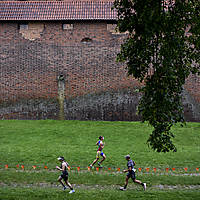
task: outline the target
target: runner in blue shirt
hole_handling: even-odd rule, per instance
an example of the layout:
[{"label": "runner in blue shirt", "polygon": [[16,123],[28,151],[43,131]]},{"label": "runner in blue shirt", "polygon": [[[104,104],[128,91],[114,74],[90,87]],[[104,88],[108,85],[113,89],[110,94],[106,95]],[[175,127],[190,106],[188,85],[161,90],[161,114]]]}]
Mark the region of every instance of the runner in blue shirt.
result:
[{"label": "runner in blue shirt", "polygon": [[146,190],[146,183],[142,183],[141,181],[136,179],[135,174],[136,169],[134,169],[134,164],[135,166],[134,160],[133,162],[130,158],[130,155],[126,155],[128,156],[125,156],[126,160],[128,161],[127,164],[128,169],[123,171],[124,173],[128,172],[126,176],[126,179],[124,187],[120,187],[120,190],[124,191],[125,190],[126,190],[128,183],[129,178],[131,178],[133,181],[134,182],[139,184],[143,186],[144,190]]},{"label": "runner in blue shirt", "polygon": [[103,152],[103,149],[105,145],[104,141],[103,143],[104,137],[102,136],[100,136],[98,142],[97,140],[96,144],[98,147],[97,151],[96,158],[90,166],[92,168],[95,163],[99,160],[100,156],[102,156],[102,160],[99,162],[98,163],[99,166],[102,167],[101,164],[106,158],[106,156]]}]

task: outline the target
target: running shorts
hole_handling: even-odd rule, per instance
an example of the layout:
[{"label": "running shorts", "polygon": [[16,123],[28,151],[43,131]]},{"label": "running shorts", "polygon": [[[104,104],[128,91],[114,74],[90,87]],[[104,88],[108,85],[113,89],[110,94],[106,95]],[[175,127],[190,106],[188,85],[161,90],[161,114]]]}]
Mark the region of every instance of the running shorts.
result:
[{"label": "running shorts", "polygon": [[97,151],[96,158],[101,158],[99,157],[104,155],[105,154],[101,151]]}]

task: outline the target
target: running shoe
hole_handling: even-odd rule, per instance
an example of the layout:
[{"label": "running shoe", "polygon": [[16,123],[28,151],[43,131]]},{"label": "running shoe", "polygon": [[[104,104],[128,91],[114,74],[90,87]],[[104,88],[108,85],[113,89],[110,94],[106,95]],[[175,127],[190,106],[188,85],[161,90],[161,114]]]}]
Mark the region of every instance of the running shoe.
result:
[{"label": "running shoe", "polygon": [[63,187],[63,190],[66,190],[67,188],[68,187]]},{"label": "running shoe", "polygon": [[101,169],[103,167],[99,161],[98,164]]},{"label": "running shoe", "polygon": [[69,192],[70,194],[75,192],[75,190],[72,190]]},{"label": "running shoe", "polygon": [[144,192],[146,189],[146,183],[143,184]]},{"label": "running shoe", "polygon": [[121,192],[122,191],[126,191],[127,189],[123,187],[120,187]]}]

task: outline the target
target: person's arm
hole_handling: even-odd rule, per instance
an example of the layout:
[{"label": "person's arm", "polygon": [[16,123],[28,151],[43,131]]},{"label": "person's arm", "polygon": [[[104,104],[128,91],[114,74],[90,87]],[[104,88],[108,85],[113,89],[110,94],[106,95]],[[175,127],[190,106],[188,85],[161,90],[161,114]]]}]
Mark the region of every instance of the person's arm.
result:
[{"label": "person's arm", "polygon": [[129,172],[127,171],[131,172],[132,170],[132,168],[130,166],[127,170],[123,170],[124,173]]},{"label": "person's arm", "polygon": [[105,148],[104,147],[104,144],[102,143],[100,143],[101,149]]},{"label": "person's arm", "polygon": [[66,164],[64,163],[62,163],[62,168],[61,168],[57,166],[55,167],[59,170],[62,171],[66,170],[65,169]]},{"label": "person's arm", "polygon": [[57,169],[61,171],[63,170],[58,166],[56,166],[56,170]]},{"label": "person's arm", "polygon": [[99,145],[99,141],[98,142],[97,140],[96,145]]}]

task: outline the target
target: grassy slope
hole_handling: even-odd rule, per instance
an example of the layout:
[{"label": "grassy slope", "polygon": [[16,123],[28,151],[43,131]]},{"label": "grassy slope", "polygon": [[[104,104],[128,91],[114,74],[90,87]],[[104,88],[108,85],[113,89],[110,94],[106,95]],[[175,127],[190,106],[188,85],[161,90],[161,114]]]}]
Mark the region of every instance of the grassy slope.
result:
[{"label": "grassy slope", "polygon": [[125,161],[123,156],[129,153],[132,155],[138,167],[157,167],[161,166],[180,167],[199,167],[200,137],[200,123],[188,123],[187,126],[182,128],[178,126],[173,129],[176,137],[174,141],[178,149],[178,153],[157,154],[147,147],[146,142],[151,129],[148,125],[138,122],[106,122],[60,121],[0,121],[0,151],[1,163],[12,163],[16,164],[20,163],[27,164],[50,164],[55,165],[56,159],[59,155],[64,155],[69,163],[76,166],[87,166],[95,157],[97,148],[95,145],[99,135],[104,135],[106,144],[104,152],[107,156],[107,159],[104,164],[106,166],[113,166],[120,167],[125,166]]},{"label": "grassy slope", "polygon": [[[200,123],[188,123],[187,126],[182,128],[178,126],[173,129],[176,136],[174,141],[178,148],[178,152],[174,153],[160,154],[154,152],[145,144],[151,129],[147,124],[143,124],[139,122],[100,122],[66,121],[0,121],[0,158],[1,168],[5,164],[13,165],[20,164],[31,167],[34,164],[38,165],[47,164],[53,168],[58,164],[56,160],[57,156],[64,155],[69,163],[76,166],[87,166],[95,157],[97,148],[95,144],[99,135],[104,135],[106,143],[105,151],[107,158],[104,164],[107,167],[113,166],[125,168],[126,163],[123,156],[128,153],[132,154],[138,167],[185,167],[194,168],[199,167],[200,137]],[[125,174],[85,173],[70,172],[70,180],[73,184],[98,185],[105,187],[104,191],[97,189],[99,188],[88,190],[81,188],[69,198],[71,199],[87,200],[101,197],[102,200],[111,199],[184,199],[196,199],[200,196],[200,192],[194,189],[190,190],[179,189],[162,191],[153,187],[160,184],[173,185],[200,185],[200,180],[199,176],[195,177],[177,176],[168,176],[164,175],[160,176],[142,174],[138,173],[137,178],[146,181],[148,186],[148,191],[144,193],[141,187],[131,183],[128,190],[124,193],[108,187],[112,185],[118,186],[123,184]],[[8,169],[9,170],[0,169],[0,183],[6,183],[6,187],[0,184],[0,199],[13,199],[17,200],[32,199],[58,199],[60,200],[68,198],[69,194],[64,192],[59,188],[52,187],[42,188],[36,185],[42,183],[53,184],[57,184],[56,180],[59,173],[42,170],[36,172],[25,170],[25,172]],[[27,184],[33,184],[34,187],[27,188]],[[13,188],[13,184],[19,185]],[[25,187],[21,187],[20,184]]]}]

